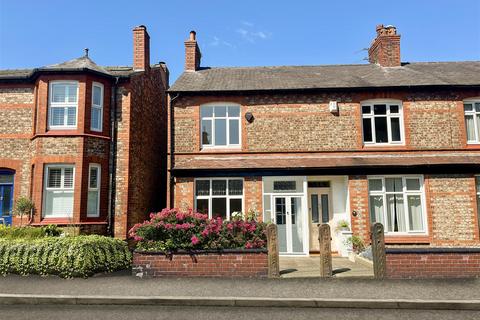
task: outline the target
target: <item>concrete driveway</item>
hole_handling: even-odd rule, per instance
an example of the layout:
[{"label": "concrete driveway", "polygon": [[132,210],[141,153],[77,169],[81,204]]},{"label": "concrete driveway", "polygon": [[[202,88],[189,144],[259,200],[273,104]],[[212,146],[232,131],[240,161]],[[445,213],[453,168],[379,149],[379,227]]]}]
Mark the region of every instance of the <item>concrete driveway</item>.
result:
[{"label": "concrete driveway", "polygon": [[[282,278],[308,277],[319,277],[320,271],[320,259],[318,255],[311,255],[308,257],[280,257],[280,273]],[[348,258],[338,257],[333,256],[332,259],[334,277],[373,277],[373,268],[363,263],[350,261]]]}]

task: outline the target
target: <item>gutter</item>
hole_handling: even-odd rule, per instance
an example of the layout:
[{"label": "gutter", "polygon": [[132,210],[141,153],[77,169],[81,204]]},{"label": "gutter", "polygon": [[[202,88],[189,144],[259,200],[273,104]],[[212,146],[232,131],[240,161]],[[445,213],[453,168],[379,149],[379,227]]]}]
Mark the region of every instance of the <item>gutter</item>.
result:
[{"label": "gutter", "polygon": [[117,93],[118,85],[120,77],[115,77],[115,82],[112,88],[110,112],[111,134],[110,154],[109,161],[109,186],[108,219],[107,234],[113,236],[114,232],[113,228],[115,208],[115,193],[116,185],[115,181],[116,177],[116,163],[117,141],[117,106]]},{"label": "gutter", "polygon": [[174,176],[174,122],[174,111],[173,102],[181,95],[178,92],[175,96],[170,99],[170,169],[169,188],[170,192],[169,193],[169,207],[173,208],[174,202],[174,183],[175,185]]}]

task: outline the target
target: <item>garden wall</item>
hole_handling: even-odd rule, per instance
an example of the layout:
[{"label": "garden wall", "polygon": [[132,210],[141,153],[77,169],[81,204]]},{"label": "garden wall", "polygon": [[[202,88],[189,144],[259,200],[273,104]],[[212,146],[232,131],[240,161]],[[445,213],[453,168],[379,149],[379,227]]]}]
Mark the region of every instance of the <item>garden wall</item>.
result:
[{"label": "garden wall", "polygon": [[407,278],[457,278],[480,277],[480,248],[386,248],[386,273],[388,278],[404,279]]},{"label": "garden wall", "polygon": [[162,252],[143,252],[135,251],[133,257],[133,275],[141,277],[163,277],[167,276],[180,277],[254,277],[263,278],[268,276],[268,258],[267,251],[263,249],[246,249],[244,250],[225,250],[221,252],[216,252],[200,251],[193,254],[185,252],[177,253],[170,255],[166,255]]}]

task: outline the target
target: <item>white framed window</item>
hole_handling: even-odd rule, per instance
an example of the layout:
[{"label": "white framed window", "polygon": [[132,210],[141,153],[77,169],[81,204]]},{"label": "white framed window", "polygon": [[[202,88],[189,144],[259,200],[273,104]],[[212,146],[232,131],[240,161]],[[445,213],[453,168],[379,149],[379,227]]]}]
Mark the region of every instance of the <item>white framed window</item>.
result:
[{"label": "white framed window", "polygon": [[464,114],[466,130],[467,139],[467,143],[472,144],[480,144],[480,98],[477,99],[467,100],[464,101]]},{"label": "white framed window", "polygon": [[215,104],[213,105],[202,105],[200,108],[201,124],[200,129],[201,141],[201,145],[203,148],[216,147],[226,148],[231,147],[240,147],[241,136],[240,113],[240,106],[236,105],[220,104]]},{"label": "white framed window", "polygon": [[45,166],[44,189],[44,209],[43,216],[47,218],[50,217],[73,217],[74,187],[75,168],[73,165],[53,164]]},{"label": "white framed window", "polygon": [[403,113],[401,101],[369,100],[361,103],[363,134],[363,141],[365,145],[385,145],[404,144]]},{"label": "white framed window", "polygon": [[427,225],[423,176],[368,176],[369,196],[369,209],[371,222],[379,222],[384,225],[385,233],[390,234],[427,234]]},{"label": "white framed window", "polygon": [[87,217],[99,217],[100,213],[100,197],[101,175],[101,165],[97,164],[90,164],[89,167],[88,188],[87,207]]},{"label": "white framed window", "polygon": [[104,87],[102,83],[93,82],[92,87],[92,94],[91,117],[91,130],[101,132],[103,125],[103,111],[104,91]]},{"label": "white framed window", "polygon": [[205,179],[195,179],[195,210],[201,213],[208,214],[209,218],[214,218],[219,216],[224,219],[229,220],[234,212],[243,212],[243,198],[244,193],[243,188],[244,180],[241,178],[217,178]]},{"label": "white framed window", "polygon": [[77,127],[78,93],[78,82],[74,81],[50,81],[49,97],[48,125],[49,129],[74,129]]}]

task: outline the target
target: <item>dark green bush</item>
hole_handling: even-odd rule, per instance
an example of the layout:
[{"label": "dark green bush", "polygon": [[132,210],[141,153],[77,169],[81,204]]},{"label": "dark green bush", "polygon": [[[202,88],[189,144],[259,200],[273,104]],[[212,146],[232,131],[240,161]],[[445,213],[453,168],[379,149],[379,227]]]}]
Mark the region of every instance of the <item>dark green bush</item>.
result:
[{"label": "dark green bush", "polygon": [[5,275],[10,273],[24,275],[34,274],[45,275],[58,275],[65,278],[78,277],[87,277],[99,272],[112,272],[130,267],[132,257],[125,241],[102,236],[91,235],[89,236],[65,237],[48,237],[31,240],[23,239],[0,239],[0,275]]},{"label": "dark green bush", "polygon": [[59,228],[55,225],[51,225],[39,227],[23,226],[25,227],[16,227],[0,225],[0,239],[34,239],[46,237],[54,237],[58,236],[62,233],[62,229]]}]

